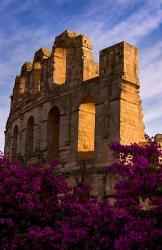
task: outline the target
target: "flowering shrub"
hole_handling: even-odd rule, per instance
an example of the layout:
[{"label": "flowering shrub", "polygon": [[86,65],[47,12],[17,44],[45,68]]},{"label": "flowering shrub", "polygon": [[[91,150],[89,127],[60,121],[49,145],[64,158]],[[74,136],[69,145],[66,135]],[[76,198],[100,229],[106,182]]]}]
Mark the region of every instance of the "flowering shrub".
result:
[{"label": "flowering shrub", "polygon": [[[115,197],[116,201],[112,207],[107,200],[102,202],[89,198],[89,184],[85,184],[72,187],[67,182],[64,177],[56,175],[56,164],[52,164],[49,168],[44,168],[40,166],[30,166],[26,168],[22,168],[16,164],[10,167],[3,155],[0,156],[0,249],[10,250],[15,249],[27,249],[82,250],[101,250],[114,249],[118,250],[141,249],[161,249],[161,210],[162,206],[161,193],[161,183],[162,173],[158,160],[159,152],[156,143],[151,143],[142,148],[135,144],[128,146],[124,146],[114,143],[109,146],[112,149],[117,160],[107,170],[112,174],[116,174],[121,176],[115,187],[116,192]],[[127,164],[126,159],[128,155],[132,156],[131,161]]]},{"label": "flowering shrub", "polygon": [[55,172],[56,166],[52,165],[51,167],[44,169],[39,166],[31,166],[27,168],[22,168],[15,165],[11,167],[7,166],[1,169],[0,178],[0,245],[1,249],[76,249],[102,249],[111,248],[113,243],[111,235],[114,229],[111,224],[111,210],[107,201],[103,203],[91,200],[88,196],[89,184],[80,185],[74,188],[70,187],[67,182],[63,177],[56,177]]},{"label": "flowering shrub", "polygon": [[[159,157],[161,154],[157,144],[155,142],[149,141],[151,142],[143,147],[138,146],[136,143],[129,146],[124,146],[117,143],[113,143],[109,146],[113,151],[115,156],[118,160],[113,163],[108,169],[109,172],[122,176],[115,186],[116,194],[115,193],[116,202],[114,205],[114,212],[119,211],[118,215],[116,218],[118,224],[121,219],[122,224],[118,239],[116,239],[114,245],[116,249],[124,250],[131,249],[161,249],[162,245],[162,230],[161,232],[162,224],[162,169],[159,162]],[[128,163],[127,157],[131,155],[131,159]]]}]

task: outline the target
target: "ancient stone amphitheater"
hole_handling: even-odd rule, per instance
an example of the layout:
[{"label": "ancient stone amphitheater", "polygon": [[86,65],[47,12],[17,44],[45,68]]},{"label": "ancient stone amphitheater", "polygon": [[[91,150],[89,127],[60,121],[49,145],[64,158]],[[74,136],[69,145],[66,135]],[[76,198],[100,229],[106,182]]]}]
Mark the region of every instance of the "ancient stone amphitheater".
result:
[{"label": "ancient stone amphitheater", "polygon": [[60,171],[63,172],[72,183],[77,183],[87,179],[92,182],[91,196],[111,196],[112,185],[113,181],[105,172],[105,168],[109,163],[111,159],[111,153],[108,148],[108,142],[117,141],[126,144],[133,142],[141,142],[145,141],[144,134],[144,125],[142,119],[142,110],[139,92],[138,56],[138,49],[126,42],[121,42],[105,49],[101,50],[99,56],[99,64],[96,63],[93,58],[91,39],[89,37],[69,31],[65,31],[56,38],[51,51],[43,47],[35,53],[33,63],[28,62],[24,63],[21,69],[20,75],[16,77],[11,100],[11,108],[8,120],[6,126],[6,131],[5,152],[11,161],[15,159],[21,159],[25,165],[39,163],[47,163],[54,159],[61,159]]}]

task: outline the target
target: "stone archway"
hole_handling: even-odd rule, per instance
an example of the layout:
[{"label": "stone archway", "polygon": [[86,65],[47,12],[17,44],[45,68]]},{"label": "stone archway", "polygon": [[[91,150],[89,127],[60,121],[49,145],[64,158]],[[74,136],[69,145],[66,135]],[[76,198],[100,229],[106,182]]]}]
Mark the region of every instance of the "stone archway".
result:
[{"label": "stone archway", "polygon": [[92,154],[95,150],[95,123],[96,111],[95,106],[94,99],[92,96],[88,96],[84,98],[79,107],[79,112],[78,131],[78,136],[77,149],[78,153],[83,155],[83,159],[85,154],[86,158],[87,158],[88,154]]},{"label": "stone archway", "polygon": [[17,150],[18,136],[18,128],[17,124],[14,128],[13,132],[12,145],[12,160],[15,160],[17,155]]},{"label": "stone archway", "polygon": [[52,160],[60,158],[59,157],[59,144],[60,126],[60,112],[58,108],[57,107],[53,107],[49,112],[48,116],[47,135],[48,153],[47,152],[48,161],[52,161]]},{"label": "stone archway", "polygon": [[26,156],[27,160],[31,158],[33,153],[33,149],[34,135],[34,119],[32,115],[28,120],[27,124],[26,137]]}]

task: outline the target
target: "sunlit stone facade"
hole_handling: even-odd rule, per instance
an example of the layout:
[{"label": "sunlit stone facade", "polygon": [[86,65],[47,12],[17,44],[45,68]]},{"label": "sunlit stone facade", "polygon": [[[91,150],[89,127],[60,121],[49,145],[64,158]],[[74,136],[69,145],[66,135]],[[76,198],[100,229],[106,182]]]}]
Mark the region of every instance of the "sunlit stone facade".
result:
[{"label": "sunlit stone facade", "polygon": [[133,142],[141,142],[145,141],[144,134],[144,128],[141,101],[139,91],[138,54],[138,49],[126,42],[121,42],[100,51],[99,59],[99,63],[96,63],[93,58],[91,39],[89,37],[69,31],[65,31],[55,39],[52,51],[42,48],[35,53],[33,63],[26,62],[21,69],[20,75],[16,77],[11,100],[11,108],[8,120],[6,126],[6,131],[5,152],[11,161],[17,158],[22,160],[24,164],[47,163],[56,158],[61,160],[60,171],[65,174],[70,181],[74,184],[84,180],[88,180],[92,182],[91,196],[106,196],[111,195],[113,182],[112,178],[105,173],[105,167],[111,162],[111,153],[108,148],[108,144],[113,141],[117,141],[126,144]]}]

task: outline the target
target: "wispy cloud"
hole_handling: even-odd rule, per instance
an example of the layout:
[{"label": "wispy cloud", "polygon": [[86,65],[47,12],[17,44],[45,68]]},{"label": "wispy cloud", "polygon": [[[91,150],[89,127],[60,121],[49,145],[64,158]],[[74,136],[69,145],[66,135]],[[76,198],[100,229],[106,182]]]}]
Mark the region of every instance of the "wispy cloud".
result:
[{"label": "wispy cloud", "polygon": [[0,5],[0,12],[6,11],[5,10],[9,5],[15,3],[13,2],[17,2],[13,0],[1,0]]},{"label": "wispy cloud", "polygon": [[152,120],[157,119],[161,117],[162,119],[162,93],[159,93],[159,94],[151,98],[147,98],[145,104],[145,121],[147,122],[154,121]]},{"label": "wispy cloud", "polygon": [[[83,19],[82,22],[78,22],[78,29],[92,36],[95,43],[97,50],[101,49],[109,44],[116,43],[123,40],[127,40],[132,43],[138,43],[147,36],[162,23],[162,7],[158,4],[162,1],[157,2],[155,1],[145,1],[145,4],[136,9],[136,11],[131,14],[129,14],[122,20],[119,18],[113,25],[112,20],[112,16],[115,17],[120,15],[122,6],[118,9],[119,6],[115,6],[109,9],[107,14],[107,11],[102,4],[95,8],[95,14],[99,13],[103,16],[98,20],[97,18],[93,18],[93,12],[89,15],[87,19]],[[130,5],[124,5],[123,10],[128,6]],[[127,0],[126,3],[130,3]]]},{"label": "wispy cloud", "polygon": [[161,133],[162,135],[162,129],[161,131],[162,123],[162,117],[160,117],[158,118],[148,122],[146,120],[145,126],[146,124],[146,130],[145,128],[146,133],[150,136],[155,136],[153,135]]},{"label": "wispy cloud", "polygon": [[162,96],[162,43],[161,41],[156,44],[155,44],[150,48],[144,49],[144,50],[141,57],[141,82],[145,84],[142,85],[142,95],[144,99],[151,98],[152,98],[160,93],[161,93]]},{"label": "wispy cloud", "polygon": [[[8,54],[6,56],[7,60],[3,61],[4,60],[0,60],[0,74],[1,78],[0,85],[3,85],[10,84],[8,81],[12,81],[11,83],[12,85],[14,80],[14,76],[20,72],[20,68],[24,61],[32,61],[34,56],[34,52],[40,48],[41,47],[51,47],[52,45],[53,37],[45,30],[47,29],[39,29],[34,33],[34,36],[33,36],[32,35],[33,33],[32,31],[27,32],[21,31],[19,31],[14,37],[13,36],[9,42],[8,47],[10,47],[9,51],[5,52]],[[13,40],[14,42],[14,48],[13,45]],[[33,39],[31,39],[31,36],[33,37]],[[25,42],[26,40],[30,42]]]},{"label": "wispy cloud", "polygon": [[0,151],[3,151],[4,147],[4,139],[5,141],[4,133],[6,121],[9,113],[9,98],[8,98],[5,96],[0,96]]}]

